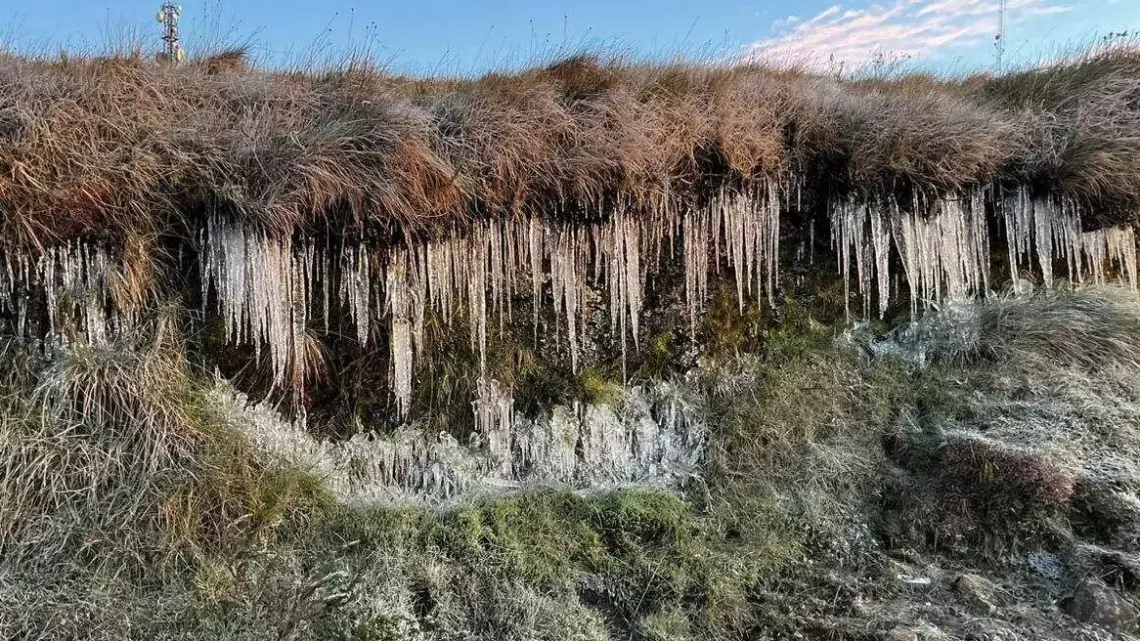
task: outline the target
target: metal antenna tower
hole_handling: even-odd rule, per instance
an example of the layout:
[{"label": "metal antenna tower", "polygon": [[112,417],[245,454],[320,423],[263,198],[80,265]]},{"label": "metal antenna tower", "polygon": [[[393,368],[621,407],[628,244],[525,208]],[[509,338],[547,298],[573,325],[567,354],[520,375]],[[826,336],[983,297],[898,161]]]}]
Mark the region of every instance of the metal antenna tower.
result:
[{"label": "metal antenna tower", "polygon": [[1005,49],[1006,15],[1007,7],[1007,0],[999,0],[998,31],[995,37],[996,61],[996,70],[1000,73],[1003,69],[1003,60]]},{"label": "metal antenna tower", "polygon": [[185,55],[180,43],[179,24],[182,9],[180,5],[164,1],[155,17],[157,22],[163,25],[163,34],[162,39],[164,43],[163,51],[159,55],[159,59],[166,62],[175,64],[182,61]]}]

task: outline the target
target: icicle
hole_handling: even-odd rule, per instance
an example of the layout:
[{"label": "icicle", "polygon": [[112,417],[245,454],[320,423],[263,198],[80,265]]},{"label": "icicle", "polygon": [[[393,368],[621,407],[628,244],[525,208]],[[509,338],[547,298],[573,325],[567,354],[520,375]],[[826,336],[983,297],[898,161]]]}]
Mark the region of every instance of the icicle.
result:
[{"label": "icicle", "polygon": [[544,248],[544,230],[541,222],[535,218],[531,218],[528,224],[528,232],[527,236],[532,288],[533,322],[536,341],[537,337],[541,305],[543,281],[543,260],[545,255]]},{"label": "icicle", "polygon": [[341,292],[342,304],[346,306],[351,320],[356,328],[357,340],[362,347],[366,346],[369,338],[371,317],[371,276],[370,255],[363,245],[347,246],[342,248],[340,273],[341,279]]},{"label": "icicle", "polygon": [[481,437],[493,466],[494,471],[504,478],[511,478],[513,474],[512,428],[513,406],[514,400],[510,390],[496,381],[482,377],[477,381],[477,396],[473,403],[475,418],[475,430]]},{"label": "icicle", "polygon": [[468,239],[468,250],[464,253],[465,269],[466,295],[471,343],[473,349],[477,349],[480,357],[480,371],[486,373],[487,327],[487,301],[488,247],[489,241],[485,234],[476,234]]},{"label": "icicle", "polygon": [[1081,235],[1082,254],[1087,257],[1089,270],[1094,282],[1099,285],[1105,282],[1105,264],[1108,260],[1107,238],[1106,229],[1093,230],[1095,231],[1086,232]]},{"label": "icicle", "polygon": [[1106,230],[1106,245],[1108,257],[1116,261],[1122,273],[1132,290],[1136,291],[1138,286],[1137,273],[1137,250],[1135,230],[1132,226],[1125,227],[1113,227]]},{"label": "icicle", "polygon": [[890,235],[889,228],[884,222],[884,217],[881,207],[871,208],[870,217],[874,260],[877,277],[877,293],[879,306],[878,310],[880,318],[884,316],[890,301],[890,278],[889,263]]},{"label": "icicle", "polygon": [[[740,207],[719,200],[713,204],[720,212],[724,225],[725,242],[728,260],[734,271],[739,311],[743,313],[745,305],[746,282],[751,275],[747,273],[745,256],[747,252],[746,245],[746,214]],[[693,269],[708,269],[703,265],[695,265]]]},{"label": "icicle", "polygon": [[428,304],[427,281],[427,265],[422,248],[408,250],[408,259],[410,263],[410,283],[408,283],[410,312],[414,353],[417,358],[422,357],[426,348],[425,343],[425,324],[426,308]]},{"label": "icicle", "polygon": [[840,270],[844,282],[845,306],[850,298],[850,284],[851,280],[850,267],[853,261],[856,267],[856,274],[861,293],[865,294],[866,288],[864,256],[866,251],[865,234],[865,222],[868,216],[867,207],[856,203],[852,198],[840,202],[832,208],[831,223],[833,243],[838,251]]},{"label": "icicle", "polygon": [[407,250],[397,249],[392,251],[386,277],[387,308],[391,318],[390,344],[391,356],[392,387],[397,403],[398,414],[402,418],[406,416],[411,404],[413,369],[413,352],[411,310],[412,305],[408,282],[408,261]]},{"label": "icicle", "polygon": [[227,342],[253,345],[257,357],[264,344],[270,358],[276,387],[284,382],[294,343],[294,327],[302,324],[293,317],[301,312],[294,305],[292,242],[289,238],[275,239],[228,222],[215,214],[207,219],[206,241],[203,251],[202,272],[203,288],[213,284],[219,309],[225,322]]},{"label": "icicle", "polygon": [[766,259],[762,261],[767,279],[767,291],[770,306],[775,304],[775,292],[779,283],[780,235],[780,219],[782,205],[778,185],[770,179],[767,184],[767,209],[764,213],[763,228],[763,249],[761,253]]},{"label": "icicle", "polygon": [[637,220],[633,218],[628,218],[624,221],[623,246],[623,269],[626,310],[628,314],[632,339],[636,349],[639,344],[640,325],[639,320],[642,307],[643,285],[643,277],[641,269],[640,246],[640,228]]},{"label": "icicle", "polygon": [[691,212],[680,221],[682,227],[685,276],[686,303],[690,324],[690,335],[695,341],[698,315],[707,297],[708,255],[708,246],[707,211]]},{"label": "icicle", "polygon": [[306,361],[305,356],[305,345],[307,332],[308,312],[308,291],[305,270],[306,265],[303,253],[301,258],[292,262],[291,278],[290,319],[291,326],[289,340],[292,347],[290,356],[291,370],[291,386],[295,393],[294,399],[299,398],[298,394],[304,387],[304,382]]},{"label": "icicle", "polygon": [[1107,267],[1114,267],[1120,280],[1126,282],[1134,291],[1137,287],[1137,260],[1135,230],[1130,227],[1110,227],[1082,233],[1079,238],[1080,250],[1088,266],[1087,271],[1097,285],[1107,281]]},{"label": "icicle", "polygon": [[578,336],[577,332],[578,314],[578,303],[583,280],[579,274],[579,262],[576,249],[577,243],[573,230],[559,229],[554,234],[552,251],[550,257],[551,269],[550,273],[556,314],[560,312],[565,320],[567,335],[571,353],[572,370],[577,373],[578,351]]},{"label": "icicle", "polygon": [[620,205],[604,226],[594,227],[595,245],[603,250],[595,253],[595,279],[604,271],[610,298],[611,329],[620,339],[624,378],[627,344],[630,333],[635,347],[638,343],[643,281],[642,283],[640,226],[636,218],[627,215]]},{"label": "icicle", "polygon": [[[989,281],[989,243],[984,212],[984,194],[975,191],[967,198],[949,197],[933,201],[935,211],[924,214],[920,208],[904,214],[896,203],[891,203],[889,213],[880,205],[866,205],[849,200],[833,205],[831,216],[832,229],[846,291],[850,291],[851,265],[855,265],[855,278],[867,309],[872,290],[878,296],[878,315],[884,314],[889,305],[891,292],[890,247],[892,239],[900,257],[911,295],[912,313],[916,311],[918,301],[938,301],[945,295],[951,298],[961,298],[986,288]],[[915,196],[914,207],[919,208],[926,202]]]},{"label": "icicle", "polygon": [[1032,207],[1033,217],[1033,230],[1039,265],[1041,271],[1043,282],[1046,288],[1053,288],[1053,236],[1052,232],[1053,220],[1056,216],[1054,201],[1046,200],[1034,203]]}]

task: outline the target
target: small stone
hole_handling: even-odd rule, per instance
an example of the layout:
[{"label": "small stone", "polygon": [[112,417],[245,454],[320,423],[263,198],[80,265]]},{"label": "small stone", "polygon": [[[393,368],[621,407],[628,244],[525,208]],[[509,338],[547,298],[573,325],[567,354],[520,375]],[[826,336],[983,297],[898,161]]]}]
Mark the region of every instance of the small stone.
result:
[{"label": "small stone", "polygon": [[1117,593],[1101,583],[1094,581],[1084,581],[1079,585],[1071,596],[1062,601],[1061,606],[1066,613],[1077,621],[1099,626],[1111,632],[1133,632],[1137,630],[1140,611]]},{"label": "small stone", "polygon": [[996,609],[995,600],[996,589],[991,582],[975,574],[962,574],[954,581],[954,588],[965,603],[973,610],[986,615],[992,614]]}]

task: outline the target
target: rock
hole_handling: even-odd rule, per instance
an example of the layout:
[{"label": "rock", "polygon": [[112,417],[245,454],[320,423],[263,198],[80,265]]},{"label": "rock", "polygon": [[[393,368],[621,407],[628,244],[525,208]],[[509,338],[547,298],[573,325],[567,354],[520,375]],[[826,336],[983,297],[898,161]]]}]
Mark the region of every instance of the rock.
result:
[{"label": "rock", "polygon": [[1071,596],[1062,601],[1061,605],[1063,610],[1074,619],[1080,622],[1099,626],[1111,632],[1133,632],[1139,629],[1140,611],[1117,593],[1101,583],[1094,581],[1084,581],[1079,585]]},{"label": "rock", "polygon": [[997,590],[991,582],[975,574],[962,574],[954,581],[954,588],[965,603],[973,610],[979,613],[990,615],[996,610],[995,597]]}]

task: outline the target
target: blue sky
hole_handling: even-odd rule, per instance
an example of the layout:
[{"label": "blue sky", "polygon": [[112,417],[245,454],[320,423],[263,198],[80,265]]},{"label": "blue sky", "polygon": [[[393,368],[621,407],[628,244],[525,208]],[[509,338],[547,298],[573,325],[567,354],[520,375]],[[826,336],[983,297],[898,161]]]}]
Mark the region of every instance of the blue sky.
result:
[{"label": "blue sky", "polygon": [[[363,50],[398,72],[417,74],[467,74],[517,66],[584,49],[633,53],[638,57],[691,57],[719,59],[741,55],[856,67],[872,59],[876,51],[914,66],[944,69],[974,69],[992,64],[998,0],[579,0],[575,2],[504,0],[365,1],[361,0],[184,0],[183,36],[189,50],[208,48],[219,42],[250,42],[259,59],[275,65],[341,60],[350,49]],[[159,0],[0,0],[0,38],[18,48],[53,51],[59,48],[93,50],[108,42],[140,37],[158,39],[153,17]],[[1058,54],[1112,32],[1140,32],[1140,0],[1008,0],[1007,59],[1020,63]]]}]

